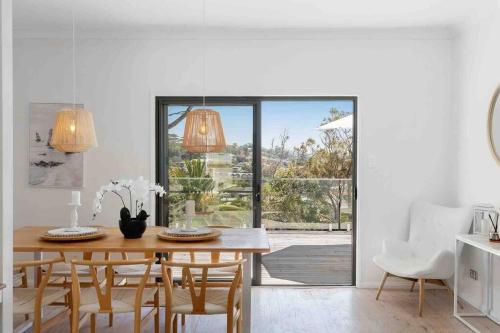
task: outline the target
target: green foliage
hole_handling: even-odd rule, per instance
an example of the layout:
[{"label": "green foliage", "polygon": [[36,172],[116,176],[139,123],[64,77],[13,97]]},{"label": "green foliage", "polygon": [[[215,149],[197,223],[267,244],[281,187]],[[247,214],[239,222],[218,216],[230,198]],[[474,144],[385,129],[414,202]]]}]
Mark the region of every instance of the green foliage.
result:
[{"label": "green foliage", "polygon": [[[319,143],[312,139],[308,139],[297,147],[293,147],[293,152],[285,148],[288,138],[286,129],[280,136],[278,146],[263,151],[270,163],[263,166],[263,173],[270,179],[263,187],[263,204],[264,218],[271,219],[282,222],[304,222],[308,223],[321,222],[326,223],[337,222],[340,229],[340,223],[351,219],[349,214],[341,213],[342,202],[350,197],[350,183],[340,179],[350,179],[352,174],[352,130],[344,128],[322,131]],[[344,117],[350,114],[332,108],[328,117],[324,119],[323,125]],[[316,177],[324,179],[315,181]]]},{"label": "green foliage", "polygon": [[180,167],[170,167],[170,177],[174,178],[177,182],[182,187],[182,191],[185,195],[186,199],[190,199],[195,200],[195,207],[196,211],[207,212],[207,204],[210,200],[207,194],[213,190],[215,186],[215,182],[206,172],[206,163],[199,159],[194,159],[190,160],[184,160],[184,168]]},{"label": "green foliage", "polygon": [[182,186],[182,192],[187,194],[188,198],[198,194],[207,193],[213,190],[215,186],[215,183],[211,177],[206,174],[206,166],[205,162],[199,159],[193,159],[191,160],[184,160],[185,168],[179,167],[172,167],[170,170],[170,176],[176,179],[177,183]]},{"label": "green foliage", "polygon": [[230,204],[224,204],[219,206],[219,211],[243,211],[246,209]]}]

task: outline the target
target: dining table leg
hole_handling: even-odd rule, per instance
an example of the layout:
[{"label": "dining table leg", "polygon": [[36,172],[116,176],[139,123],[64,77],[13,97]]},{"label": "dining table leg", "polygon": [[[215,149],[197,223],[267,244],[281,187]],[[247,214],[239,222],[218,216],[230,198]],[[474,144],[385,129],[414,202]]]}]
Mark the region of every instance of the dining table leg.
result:
[{"label": "dining table leg", "polygon": [[243,281],[242,314],[242,329],[243,333],[251,333],[251,288],[252,280],[251,276],[252,274],[251,270],[253,253],[243,253],[243,258],[245,261],[243,264]]},{"label": "dining table leg", "polygon": [[[33,270],[34,275],[34,279],[33,279],[35,288],[36,286],[37,288],[41,281],[42,271],[42,267],[40,266],[35,266]],[[39,251],[35,251],[34,254],[34,260],[37,261],[43,260],[43,253]]]}]

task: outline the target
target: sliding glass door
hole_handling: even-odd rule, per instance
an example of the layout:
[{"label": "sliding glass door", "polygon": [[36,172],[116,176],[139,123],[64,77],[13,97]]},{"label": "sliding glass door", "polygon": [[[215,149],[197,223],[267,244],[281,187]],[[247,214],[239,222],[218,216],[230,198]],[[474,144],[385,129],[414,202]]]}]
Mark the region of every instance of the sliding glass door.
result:
[{"label": "sliding glass door", "polygon": [[214,152],[191,152],[183,144],[183,138],[185,130],[187,113],[204,107],[197,99],[188,99],[168,104],[162,105],[162,148],[159,152],[160,161],[159,176],[168,189],[168,193],[159,210],[162,219],[160,224],[175,227],[184,226],[186,222],[185,213],[187,200],[193,200],[196,215],[193,221],[193,226],[223,226],[239,228],[253,227],[253,193],[254,181],[253,126],[254,108],[253,104],[224,103],[207,105],[206,107],[219,112],[226,145],[224,149]]},{"label": "sliding glass door", "polygon": [[340,98],[299,98],[211,97],[206,99],[206,108],[213,109],[220,115],[226,147],[216,152],[191,152],[185,146],[185,129],[187,114],[203,105],[200,97],[157,97],[156,130],[157,180],[169,189],[165,200],[157,201],[157,224],[174,227],[185,225],[186,200],[194,200],[196,217],[193,222],[194,226],[226,226],[236,228],[261,227],[268,231],[271,245],[271,253],[255,257],[253,268],[253,284],[308,285],[354,285],[355,237],[355,131],[356,99],[352,97]]},{"label": "sliding glass door", "polygon": [[352,235],[353,217],[353,120],[354,102],[348,99],[281,99],[279,100],[263,100],[261,105],[262,121],[262,217],[261,222],[268,232],[271,244],[271,253],[262,256],[261,280],[263,285],[353,285],[353,239]]}]

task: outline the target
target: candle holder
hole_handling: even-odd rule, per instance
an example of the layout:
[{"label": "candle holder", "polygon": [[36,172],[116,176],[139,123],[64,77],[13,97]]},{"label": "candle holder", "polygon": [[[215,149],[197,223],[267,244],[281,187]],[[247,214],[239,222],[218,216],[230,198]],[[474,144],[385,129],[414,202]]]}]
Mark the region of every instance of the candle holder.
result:
[{"label": "candle holder", "polygon": [[185,227],[181,230],[188,232],[193,232],[197,230],[197,228],[193,228],[192,225],[192,221],[195,216],[196,216],[195,211],[195,201],[193,200],[186,200],[186,223]]},{"label": "candle holder", "polygon": [[71,208],[70,219],[70,228],[67,229],[68,232],[78,232],[82,229],[78,226],[78,209],[81,205],[80,203],[70,202],[72,203],[67,204],[73,208]]}]

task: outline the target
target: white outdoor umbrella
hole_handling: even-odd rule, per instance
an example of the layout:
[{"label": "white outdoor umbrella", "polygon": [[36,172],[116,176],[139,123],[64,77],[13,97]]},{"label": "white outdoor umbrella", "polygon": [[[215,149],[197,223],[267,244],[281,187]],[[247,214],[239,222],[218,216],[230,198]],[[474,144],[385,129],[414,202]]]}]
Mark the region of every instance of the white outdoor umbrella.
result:
[{"label": "white outdoor umbrella", "polygon": [[352,128],[353,124],[353,116],[352,114],[345,117],[336,120],[318,127],[318,130],[328,130],[341,128],[348,129]]}]

